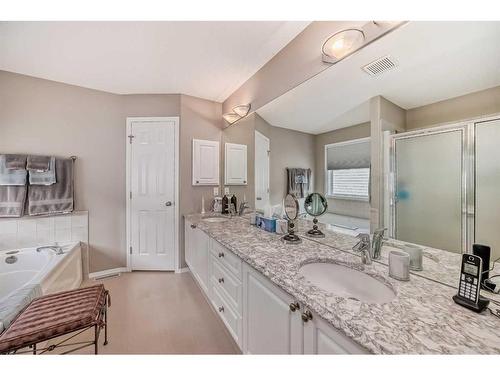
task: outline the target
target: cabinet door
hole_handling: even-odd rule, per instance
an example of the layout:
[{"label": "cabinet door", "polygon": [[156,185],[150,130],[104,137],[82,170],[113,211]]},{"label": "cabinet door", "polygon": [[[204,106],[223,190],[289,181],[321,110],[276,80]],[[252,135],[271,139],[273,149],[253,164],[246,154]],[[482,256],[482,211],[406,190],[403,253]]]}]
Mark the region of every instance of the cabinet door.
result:
[{"label": "cabinet door", "polygon": [[247,185],[247,146],[239,144],[225,143],[225,185]]},{"label": "cabinet door", "polygon": [[185,260],[188,266],[191,270],[193,273],[194,269],[194,262],[193,255],[194,255],[192,247],[193,247],[193,241],[194,229],[191,222],[185,221],[185,227],[184,229],[185,233],[184,238]]},{"label": "cabinet door", "polygon": [[209,251],[210,241],[208,235],[199,229],[195,229],[194,233],[195,243],[194,255],[195,261],[195,269],[198,282],[206,294],[208,293],[208,285],[209,279],[208,274],[209,266],[208,262],[209,258]]},{"label": "cabinet door", "polygon": [[219,142],[203,140],[193,139],[193,164],[192,168],[193,176],[192,185],[219,185]]},{"label": "cabinet door", "polygon": [[292,312],[289,305],[294,302],[293,298],[281,290],[256,271],[245,265],[243,274],[244,296],[243,316],[244,328],[243,337],[244,341],[243,352],[249,354],[301,354],[303,350],[302,323],[299,310]]},{"label": "cabinet door", "polygon": [[344,334],[316,315],[312,314],[312,319],[303,324],[304,346],[304,354],[369,354],[369,352]]}]

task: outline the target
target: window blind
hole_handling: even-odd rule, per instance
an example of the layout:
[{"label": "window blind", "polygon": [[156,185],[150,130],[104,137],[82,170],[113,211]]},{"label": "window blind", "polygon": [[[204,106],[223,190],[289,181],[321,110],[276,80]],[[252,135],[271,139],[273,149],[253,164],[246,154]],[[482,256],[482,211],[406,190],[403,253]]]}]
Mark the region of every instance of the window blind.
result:
[{"label": "window blind", "polygon": [[370,168],[355,168],[351,169],[347,169],[327,170],[327,196],[342,198],[368,199],[369,195],[369,186]]}]

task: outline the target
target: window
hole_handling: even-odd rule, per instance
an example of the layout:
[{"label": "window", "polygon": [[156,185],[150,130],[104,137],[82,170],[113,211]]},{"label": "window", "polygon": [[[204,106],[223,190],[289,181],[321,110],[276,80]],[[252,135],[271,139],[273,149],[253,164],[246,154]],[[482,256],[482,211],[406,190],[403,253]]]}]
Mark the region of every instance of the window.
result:
[{"label": "window", "polygon": [[325,192],[328,197],[357,200],[369,200],[370,170],[370,142],[369,138],[364,138],[351,141],[325,145]]},{"label": "window", "polygon": [[367,200],[369,196],[369,184],[370,168],[357,168],[353,169],[327,170],[327,195],[332,197],[343,198],[360,199]]}]

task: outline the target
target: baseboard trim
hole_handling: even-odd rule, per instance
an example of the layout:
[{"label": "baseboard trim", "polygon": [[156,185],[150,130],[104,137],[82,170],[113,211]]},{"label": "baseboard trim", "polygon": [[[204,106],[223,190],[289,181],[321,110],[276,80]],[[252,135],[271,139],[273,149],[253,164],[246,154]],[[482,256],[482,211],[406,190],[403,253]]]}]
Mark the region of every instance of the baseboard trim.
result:
[{"label": "baseboard trim", "polygon": [[89,274],[89,279],[101,279],[107,277],[114,276],[118,276],[122,273],[130,271],[125,267],[121,267],[119,268],[109,269],[101,271],[90,273]]},{"label": "baseboard trim", "polygon": [[185,268],[180,268],[175,270],[175,273],[182,273],[189,272],[189,268],[187,267],[183,267]]}]

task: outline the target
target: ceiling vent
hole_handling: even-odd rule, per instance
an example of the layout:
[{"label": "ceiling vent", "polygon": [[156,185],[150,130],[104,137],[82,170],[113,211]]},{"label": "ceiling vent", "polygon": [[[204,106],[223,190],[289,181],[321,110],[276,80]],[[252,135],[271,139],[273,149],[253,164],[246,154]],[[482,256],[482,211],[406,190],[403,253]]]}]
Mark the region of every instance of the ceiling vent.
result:
[{"label": "ceiling vent", "polygon": [[362,68],[365,72],[372,76],[377,76],[395,68],[397,65],[396,61],[389,55],[378,59],[366,65]]}]

